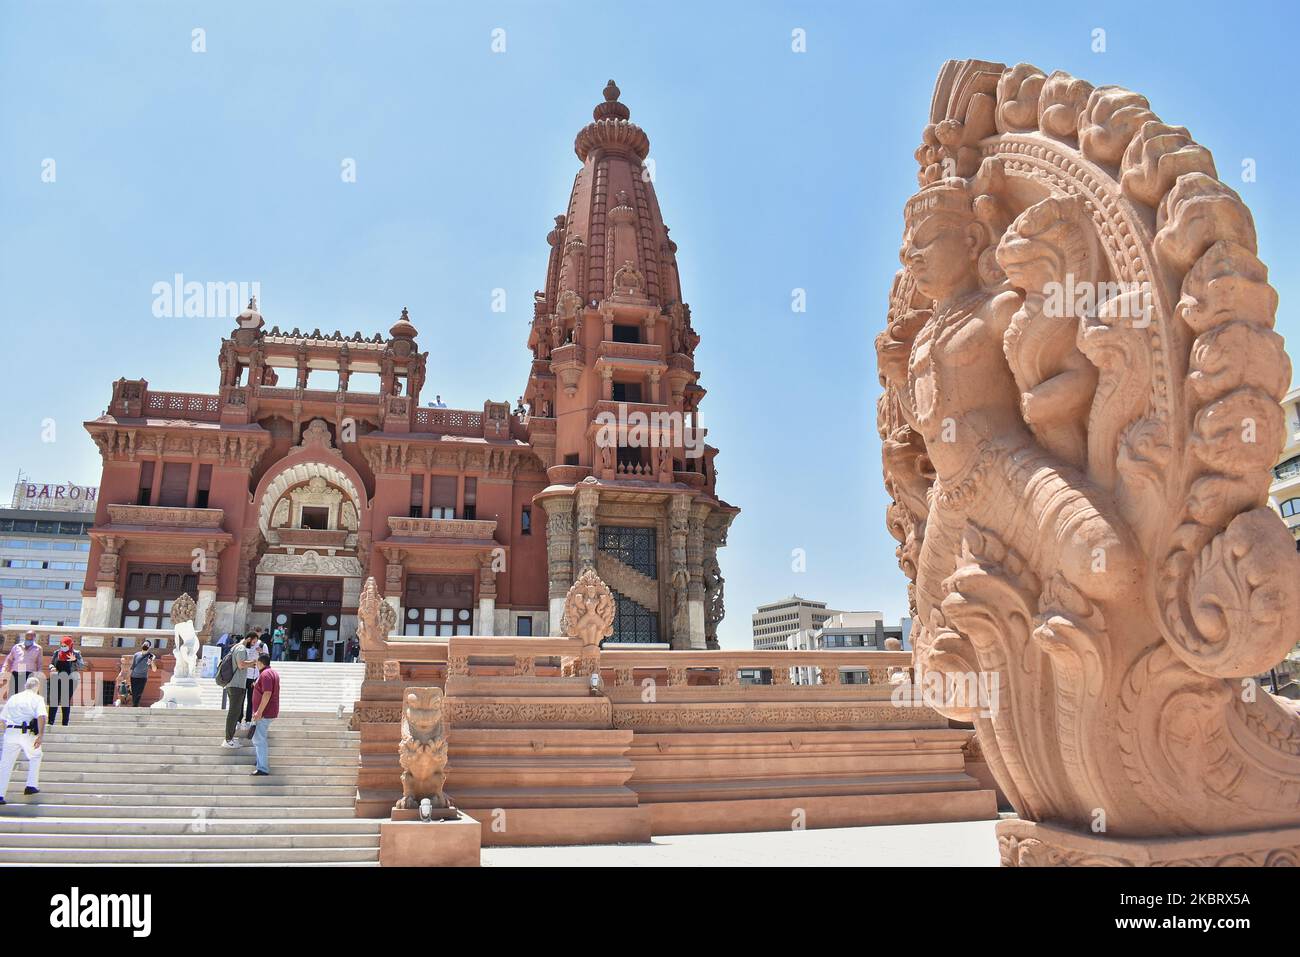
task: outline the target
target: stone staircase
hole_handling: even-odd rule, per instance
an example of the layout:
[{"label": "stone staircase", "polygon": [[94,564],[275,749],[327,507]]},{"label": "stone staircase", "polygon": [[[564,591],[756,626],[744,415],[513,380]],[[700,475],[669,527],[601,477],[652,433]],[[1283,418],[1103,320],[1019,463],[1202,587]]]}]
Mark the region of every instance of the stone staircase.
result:
[{"label": "stone staircase", "polygon": [[[316,712],[337,713],[340,703],[348,714],[359,696],[365,673],[364,663],[281,661],[272,665],[281,678],[281,712]],[[221,709],[222,690],[212,678],[199,678],[199,685],[204,708]]]},{"label": "stone staircase", "polygon": [[39,796],[23,796],[27,762],[20,757],[0,812],[0,865],[236,864],[241,865],[378,866],[379,821],[355,818],[354,809],[360,735],[347,729],[348,719],[322,714],[281,712],[270,733],[270,777],[251,777],[254,761],[251,745],[234,751],[220,748],[225,717],[218,711],[106,708],[74,713],[71,726],[47,730]]}]

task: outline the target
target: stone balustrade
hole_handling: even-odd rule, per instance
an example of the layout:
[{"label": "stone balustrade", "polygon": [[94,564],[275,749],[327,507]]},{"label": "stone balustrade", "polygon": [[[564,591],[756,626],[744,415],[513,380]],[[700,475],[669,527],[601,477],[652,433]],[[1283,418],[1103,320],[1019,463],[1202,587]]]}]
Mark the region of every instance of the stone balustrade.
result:
[{"label": "stone balustrade", "polygon": [[498,520],[492,519],[463,519],[417,518],[397,516],[389,516],[388,521],[391,534],[416,538],[438,539],[442,540],[457,539],[476,541],[494,540]]},{"label": "stone balustrade", "polygon": [[121,505],[107,505],[110,521],[114,525],[153,527],[178,527],[212,529],[221,529],[224,521],[224,510],[217,508],[196,508],[161,506]]},{"label": "stone balustrade", "polygon": [[204,421],[219,421],[221,416],[221,396],[215,395],[148,390],[145,394],[143,408],[146,415],[155,415]]}]

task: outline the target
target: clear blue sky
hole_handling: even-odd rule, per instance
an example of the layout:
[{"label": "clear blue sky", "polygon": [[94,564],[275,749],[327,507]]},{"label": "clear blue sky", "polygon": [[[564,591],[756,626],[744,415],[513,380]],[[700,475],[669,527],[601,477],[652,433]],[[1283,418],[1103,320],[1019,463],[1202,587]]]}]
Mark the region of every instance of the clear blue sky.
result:
[{"label": "clear blue sky", "polygon": [[[951,56],[1019,61],[1141,91],[1165,121],[1188,126],[1254,211],[1262,256],[1281,295],[1280,332],[1300,336],[1292,300],[1297,274],[1294,91],[1279,80],[1296,55],[1294,5],[1103,4],[972,5],[733,2],[474,3],[34,2],[4,0],[0,5],[0,256],[5,353],[0,476],[96,482],[99,458],[79,422],[103,412],[115,377],[145,377],[158,389],[215,391],[217,344],[229,321],[153,318],[151,285],[178,272],[195,281],[259,280],[268,323],[309,328],[384,331],[406,304],[430,354],[429,387],[455,408],[517,397],[527,377],[526,323],[546,266],[545,234],[566,202],[577,162],[571,144],[611,75],[651,140],[660,202],[678,248],[684,291],[703,341],[697,355],[723,496],[743,508],[722,559],[728,594],[723,645],[746,648],[754,605],[794,592],[841,607],[905,614],[905,590],[883,522],[873,345],[897,261],[901,205],[916,185],[913,156],[938,66]],[[1239,182],[1243,157],[1257,161],[1257,182]],[[792,29],[807,30],[807,53],[790,52]],[[1107,53],[1090,52],[1093,28],[1107,30]],[[793,288],[807,289],[807,313],[790,311]],[[206,30],[207,53],[190,52],[193,28]],[[342,159],[356,159],[357,183],[341,182]],[[493,289],[507,290],[507,312],[490,311]],[[57,182],[41,183],[41,162],[56,160]],[[506,53],[492,53],[492,29],[505,29]],[[791,571],[794,548],[806,550],[806,572]],[[42,442],[44,419],[56,421],[56,442]]]}]

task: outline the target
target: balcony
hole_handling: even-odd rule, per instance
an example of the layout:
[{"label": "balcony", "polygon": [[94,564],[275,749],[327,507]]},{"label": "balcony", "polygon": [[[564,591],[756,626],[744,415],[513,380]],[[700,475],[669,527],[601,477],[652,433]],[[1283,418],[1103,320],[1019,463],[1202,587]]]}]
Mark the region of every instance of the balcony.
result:
[{"label": "balcony", "polygon": [[219,396],[213,395],[172,392],[164,392],[149,390],[145,392],[144,405],[144,414],[203,421],[219,421],[221,413]]},{"label": "balcony", "polygon": [[109,505],[108,510],[112,525],[137,526],[151,528],[187,528],[221,530],[224,519],[223,509],[128,505]]},{"label": "balcony", "polygon": [[350,532],[346,529],[336,529],[280,528],[271,530],[268,537],[271,544],[297,548],[320,549],[337,549],[347,547]]},{"label": "balcony", "polygon": [[483,437],[483,411],[428,408],[423,407],[415,409],[415,419],[413,431],[419,433],[432,433],[479,437]]},{"label": "balcony", "polygon": [[633,360],[639,362],[661,363],[663,359],[663,346],[655,344],[608,341],[601,341],[597,348],[597,359],[622,360]]},{"label": "balcony", "polygon": [[391,535],[434,542],[441,541],[490,541],[494,539],[497,525],[497,520],[422,518],[390,516],[388,522]]}]

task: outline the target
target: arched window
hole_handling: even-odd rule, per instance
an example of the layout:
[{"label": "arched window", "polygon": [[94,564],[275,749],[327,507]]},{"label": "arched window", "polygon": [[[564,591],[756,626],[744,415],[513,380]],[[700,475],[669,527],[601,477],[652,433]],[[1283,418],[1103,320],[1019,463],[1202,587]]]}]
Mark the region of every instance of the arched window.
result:
[{"label": "arched window", "polygon": [[1300,498],[1292,498],[1282,503],[1280,507],[1281,514],[1285,517],[1291,517],[1300,513]]}]

